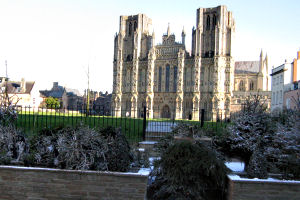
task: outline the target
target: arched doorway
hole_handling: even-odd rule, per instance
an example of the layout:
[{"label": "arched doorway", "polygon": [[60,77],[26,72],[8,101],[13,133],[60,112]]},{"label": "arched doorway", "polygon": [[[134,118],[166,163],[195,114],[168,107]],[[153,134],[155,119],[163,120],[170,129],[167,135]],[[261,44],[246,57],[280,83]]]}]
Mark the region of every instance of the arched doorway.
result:
[{"label": "arched doorway", "polygon": [[171,118],[171,114],[170,109],[168,105],[165,105],[162,109],[161,114],[161,118]]}]

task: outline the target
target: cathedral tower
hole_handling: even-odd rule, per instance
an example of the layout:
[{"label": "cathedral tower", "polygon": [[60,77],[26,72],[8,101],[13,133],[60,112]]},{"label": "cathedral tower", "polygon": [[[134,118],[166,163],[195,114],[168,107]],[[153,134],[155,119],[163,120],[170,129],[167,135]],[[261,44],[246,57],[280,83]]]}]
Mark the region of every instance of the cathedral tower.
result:
[{"label": "cathedral tower", "polygon": [[142,13],[137,15],[129,16],[120,16],[120,26],[119,33],[115,37],[114,53],[113,86],[113,109],[117,111],[115,111],[114,115],[119,116],[122,114],[136,116],[137,108],[137,104],[139,89],[139,73],[141,68],[140,61],[147,60],[149,51],[153,44],[153,40],[151,35],[149,34],[149,30],[152,24],[152,20]]},{"label": "cathedral tower", "polygon": [[226,6],[219,6],[214,8],[201,8],[197,9],[196,29],[193,30],[192,40],[192,53],[195,58],[195,63],[199,59],[200,67],[200,75],[201,107],[207,111],[209,118],[217,118],[225,115],[230,108],[231,92],[233,88],[234,74],[234,61],[232,57],[232,45],[235,29],[235,23],[231,12],[227,10]]}]

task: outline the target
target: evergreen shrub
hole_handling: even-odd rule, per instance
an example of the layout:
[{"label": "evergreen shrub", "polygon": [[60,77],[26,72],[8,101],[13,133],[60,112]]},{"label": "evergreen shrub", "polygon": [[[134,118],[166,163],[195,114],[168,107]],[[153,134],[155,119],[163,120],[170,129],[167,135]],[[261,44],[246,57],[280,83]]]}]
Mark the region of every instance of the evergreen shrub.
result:
[{"label": "evergreen shrub", "polygon": [[189,141],[178,141],[168,147],[165,152],[162,153],[161,159],[155,163],[155,167],[151,174],[152,178],[156,178],[148,188],[147,195],[149,199],[220,199],[225,198],[227,185],[227,175],[228,170],[222,161],[218,160],[215,153],[200,142],[193,143]]}]

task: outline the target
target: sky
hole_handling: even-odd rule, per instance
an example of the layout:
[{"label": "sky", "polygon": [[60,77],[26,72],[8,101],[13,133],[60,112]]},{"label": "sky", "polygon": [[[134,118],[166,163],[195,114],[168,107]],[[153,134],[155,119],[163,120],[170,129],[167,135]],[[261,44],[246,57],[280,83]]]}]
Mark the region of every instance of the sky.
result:
[{"label": "sky", "polygon": [[269,72],[273,66],[280,66],[286,59],[290,63],[300,49],[300,9],[298,0],[254,0],[250,1],[232,0],[185,0],[153,0],[149,1],[135,0],[112,0],[108,1],[96,0],[0,0],[0,76],[6,76],[6,68],[5,61],[7,61],[7,71],[9,79],[17,81],[23,78],[27,81],[35,81],[38,89],[51,89],[53,82],[57,82],[61,85],[70,88],[77,89],[82,93],[88,86],[88,67],[89,71],[90,89],[95,91],[112,92],[113,54],[114,36],[119,30],[119,15],[134,15],[142,12],[152,19],[152,26],[155,32],[156,43],[160,43],[162,34],[166,33],[169,22],[171,31],[175,34],[177,41],[181,41],[181,32],[184,26],[186,33],[186,40],[187,50],[191,50],[191,32],[196,23],[196,9],[202,7],[215,7],[219,5],[226,5],[228,10],[232,11],[236,24],[234,60],[239,61],[245,61],[258,60],[261,50],[269,57]]}]

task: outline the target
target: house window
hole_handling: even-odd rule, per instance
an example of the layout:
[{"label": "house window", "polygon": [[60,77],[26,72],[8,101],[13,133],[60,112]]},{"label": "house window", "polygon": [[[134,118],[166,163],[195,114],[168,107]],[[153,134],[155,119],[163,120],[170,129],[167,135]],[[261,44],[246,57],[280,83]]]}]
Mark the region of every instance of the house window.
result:
[{"label": "house window", "polygon": [[254,90],[254,82],[252,81],[250,81],[249,88],[250,91]]},{"label": "house window", "polygon": [[245,87],[244,82],[242,79],[239,84],[239,90],[241,91],[245,91]]},{"label": "house window", "polygon": [[286,101],[286,105],[287,109],[290,109],[290,98],[287,98]]},{"label": "house window", "polygon": [[283,97],[282,92],[282,90],[280,90],[280,102],[278,103],[282,103],[283,102],[283,98],[281,97]]},{"label": "house window", "polygon": [[170,76],[169,78],[170,74],[170,67],[168,64],[166,67],[165,83],[165,91],[168,92],[169,92],[169,82]]}]

